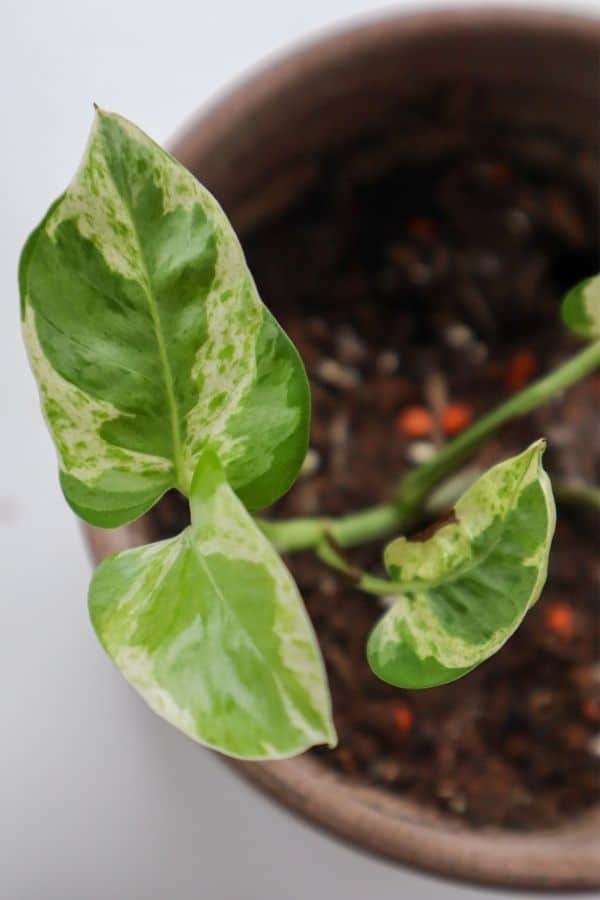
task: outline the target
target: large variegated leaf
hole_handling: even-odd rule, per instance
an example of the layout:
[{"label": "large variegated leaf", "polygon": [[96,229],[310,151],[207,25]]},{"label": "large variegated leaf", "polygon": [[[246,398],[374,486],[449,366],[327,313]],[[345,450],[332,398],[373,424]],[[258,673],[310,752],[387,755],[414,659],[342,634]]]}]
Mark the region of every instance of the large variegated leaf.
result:
[{"label": "large variegated leaf", "polygon": [[202,457],[191,489],[192,525],[176,538],[122,553],[103,561],[93,577],[89,599],[92,621],[101,641],[118,667],[154,710],[192,738],[232,756],[257,759],[282,757],[298,753],[315,744],[336,742],[326,678],[317,644],[296,585],[280,558],[226,482],[216,457],[210,452]]},{"label": "large variegated leaf", "polygon": [[247,505],[255,509],[272,502],[290,486],[303,460],[307,444],[309,397],[305,373],[297,352],[261,302],[235,234],[216,200],[181,166],[132,124],[113,114],[98,111],[85,157],[76,177],[27,242],[20,267],[24,335],[46,417],[58,450],[62,486],[69,503],[85,519],[100,526],[113,526],[132,519],[151,506],[164,491],[174,485],[187,495],[197,458],[208,444],[218,453],[231,484]]},{"label": "large variegated leaf", "polygon": [[382,680],[405,688],[422,688],[450,682],[463,675],[497,651],[518,626],[530,606],[538,599],[546,579],[549,552],[555,525],[555,509],[550,483],[541,462],[545,442],[539,440],[523,453],[490,469],[465,493],[455,506],[455,520],[439,529],[430,539],[420,542],[399,538],[386,547],[385,562],[391,577],[403,585],[403,591],[370,635],[366,652],[372,669]]},{"label": "large variegated leaf", "polygon": [[596,275],[581,282],[568,292],[564,299],[562,307],[562,315],[565,322],[572,331],[585,338],[600,338],[600,275]]}]

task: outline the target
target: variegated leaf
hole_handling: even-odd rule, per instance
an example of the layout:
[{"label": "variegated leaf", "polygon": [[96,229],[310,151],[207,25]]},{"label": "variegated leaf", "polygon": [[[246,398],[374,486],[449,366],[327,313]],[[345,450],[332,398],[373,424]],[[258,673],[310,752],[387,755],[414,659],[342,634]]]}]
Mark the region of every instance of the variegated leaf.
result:
[{"label": "variegated leaf", "polygon": [[217,451],[232,486],[248,506],[258,509],[280,496],[294,480],[307,449],[309,397],[305,373],[297,352],[259,298],[235,234],[217,202],[185,169],[126,119],[99,110],[82,165],[67,191],[53,206],[27,243],[19,266],[24,334],[47,421],[58,449],[63,491],[74,510],[94,525],[114,526],[137,517],[173,485],[187,494],[198,457],[207,445]]},{"label": "variegated leaf", "polygon": [[563,320],[572,331],[580,336],[587,338],[600,338],[600,274],[582,281],[568,292],[563,300],[562,309]]},{"label": "variegated leaf", "polygon": [[420,542],[398,538],[385,549],[385,563],[391,577],[403,585],[403,591],[371,633],[366,650],[372,671],[385,681],[404,688],[423,688],[450,682],[462,676],[497,651],[511,635],[540,594],[546,579],[548,558],[555,525],[555,509],[550,482],[540,462],[546,443],[538,440],[523,453],[490,469],[465,493],[455,506],[455,521],[441,527],[430,539]]},{"label": "variegated leaf", "polygon": [[249,759],[279,758],[298,753],[313,745],[336,742],[325,673],[314,634],[293,579],[280,558],[227,483],[215,455],[204,453],[194,478],[191,495],[192,524],[176,538],[119,554],[104,561],[97,569],[90,588],[89,602],[92,620],[101,641],[121,671],[154,710],[192,738],[232,756]]}]

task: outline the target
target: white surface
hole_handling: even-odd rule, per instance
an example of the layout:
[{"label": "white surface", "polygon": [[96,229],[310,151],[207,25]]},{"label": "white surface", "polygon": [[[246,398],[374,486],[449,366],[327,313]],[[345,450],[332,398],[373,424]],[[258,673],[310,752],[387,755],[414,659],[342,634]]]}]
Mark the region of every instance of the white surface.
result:
[{"label": "white surface", "polygon": [[[482,889],[445,884],[359,854],[319,834],[266,801],[238,779],[214,757],[191,744],[150,713],[119,676],[101,650],[88,623],[85,595],[90,571],[78,526],[59,494],[53,450],[38,411],[37,397],[19,339],[15,272],[18,252],[26,235],[68,181],[80,157],[91,120],[92,99],[133,119],[158,140],[164,140],[206,100],[269,54],[310,33],[359,13],[368,14],[389,4],[332,0],[254,0],[144,2],[52,0],[3,0],[0,24],[0,65],[2,206],[0,253],[1,304],[0,315],[2,422],[0,502],[2,635],[0,659],[3,717],[0,757],[0,896],[6,900],[290,900],[393,900],[424,897],[450,900],[488,896]],[[600,0],[576,8],[600,11]]]}]

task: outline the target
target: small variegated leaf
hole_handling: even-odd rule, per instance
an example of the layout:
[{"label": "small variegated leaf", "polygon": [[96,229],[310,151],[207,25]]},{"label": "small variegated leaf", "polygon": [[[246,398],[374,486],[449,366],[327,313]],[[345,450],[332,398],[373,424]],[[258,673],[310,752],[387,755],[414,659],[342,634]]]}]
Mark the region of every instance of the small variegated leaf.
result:
[{"label": "small variegated leaf", "polygon": [[385,549],[385,563],[391,578],[402,586],[402,591],[369,636],[367,651],[370,667],[380,679],[400,687],[421,688],[444,684],[462,676],[496,652],[513,633],[533,603],[537,601],[546,579],[549,553],[555,525],[555,507],[550,483],[541,463],[545,442],[539,440],[521,454],[491,468],[456,502],[454,520],[440,528],[430,539],[420,542],[397,538]]},{"label": "small variegated leaf", "polygon": [[313,745],[336,742],[325,672],[313,631],[294,581],[282,561],[226,481],[216,456],[208,450],[201,458],[191,489],[192,524],[176,538],[128,551],[106,559],[94,573],[89,596],[91,617],[100,640],[122,673],[157,713],[195,740],[232,756],[248,759],[280,758],[299,753]]},{"label": "small variegated leaf", "polygon": [[600,274],[582,281],[567,293],[562,303],[562,316],[565,323],[574,333],[582,337],[591,339],[600,338]]},{"label": "small variegated leaf", "polygon": [[297,352],[259,298],[237,239],[220,206],[193,176],[131,123],[117,115],[98,111],[82,166],[64,195],[59,198],[27,242],[19,265],[24,335],[46,418],[58,450],[63,491],[74,510],[93,524],[109,527],[134,519],[153,504],[166,489],[175,486],[187,495],[197,460],[207,445],[218,453],[231,485],[250,508],[259,508],[278,498],[295,479],[307,449],[309,396],[305,373]]}]

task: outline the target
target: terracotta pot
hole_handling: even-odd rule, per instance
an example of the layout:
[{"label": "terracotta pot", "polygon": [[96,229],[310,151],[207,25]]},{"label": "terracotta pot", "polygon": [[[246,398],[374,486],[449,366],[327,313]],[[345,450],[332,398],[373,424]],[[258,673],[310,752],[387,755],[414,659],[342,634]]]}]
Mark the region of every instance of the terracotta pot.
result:
[{"label": "terracotta pot", "polygon": [[[443,78],[493,87],[497,115],[507,115],[511,122],[531,121],[597,147],[599,22],[569,16],[509,10],[464,10],[395,17],[341,32],[291,54],[252,77],[201,116],[174,146],[174,154],[216,194],[242,236],[258,222],[284,209],[313,179],[313,152],[374,131],[391,116],[401,114],[403,103]],[[446,875],[495,884],[570,889],[600,885],[600,811],[552,831],[522,834],[496,830],[474,830],[378,789],[357,787],[307,756],[283,762],[234,764],[240,772],[296,812],[364,848]],[[95,560],[145,540],[147,524],[144,518],[133,525],[108,532],[86,530]]]}]

